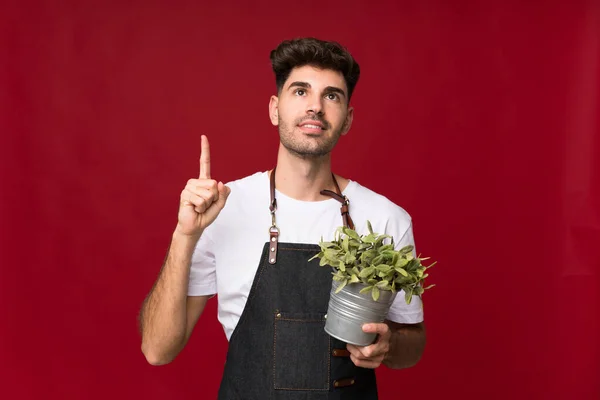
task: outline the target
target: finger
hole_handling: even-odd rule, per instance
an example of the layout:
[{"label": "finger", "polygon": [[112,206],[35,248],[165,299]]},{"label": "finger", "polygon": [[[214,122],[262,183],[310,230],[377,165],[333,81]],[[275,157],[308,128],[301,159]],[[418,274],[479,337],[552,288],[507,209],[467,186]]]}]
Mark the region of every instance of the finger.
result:
[{"label": "finger", "polygon": [[191,192],[187,190],[184,190],[181,195],[181,201],[183,205],[195,207],[194,208],[197,212],[202,213],[209,207],[212,202],[210,202],[206,199]]},{"label": "finger", "polygon": [[[348,350],[355,355],[358,359],[372,359],[376,357],[384,356],[389,350],[389,342],[385,340],[381,340],[383,341],[378,341],[371,345],[367,346],[358,346],[348,345]],[[355,348],[351,351],[349,346],[353,346]]]},{"label": "finger", "polygon": [[186,187],[200,188],[205,188],[217,190],[218,183],[216,180],[208,179],[189,179],[186,185]]},{"label": "finger", "polygon": [[368,359],[370,355],[368,351],[365,352],[366,347],[362,347],[349,344],[347,346],[348,351],[357,359],[360,360],[364,360]]},{"label": "finger", "polygon": [[383,323],[371,323],[369,324],[364,324],[362,328],[364,333],[376,333],[380,335],[388,334],[389,330],[389,326],[387,324]]},{"label": "finger", "polygon": [[184,189],[194,194],[203,198],[212,203],[218,201],[219,197],[219,192],[217,188],[196,186],[189,185]]},{"label": "finger", "polygon": [[201,135],[201,147],[200,164],[200,168],[199,179],[210,179],[210,149],[208,139],[205,135]]},{"label": "finger", "polygon": [[218,182],[214,180],[198,179],[190,179],[187,184],[185,188],[186,189],[200,196],[205,197],[205,191],[207,190],[211,192],[214,198],[215,202],[219,195]]},{"label": "finger", "polygon": [[225,185],[221,182],[218,183],[218,188],[219,196],[218,203],[221,208],[223,208],[231,192],[231,189],[227,186]]},{"label": "finger", "polygon": [[380,366],[382,360],[369,360],[359,359],[357,358],[353,355],[351,355],[350,358],[353,363],[358,367],[373,369],[374,369]]}]

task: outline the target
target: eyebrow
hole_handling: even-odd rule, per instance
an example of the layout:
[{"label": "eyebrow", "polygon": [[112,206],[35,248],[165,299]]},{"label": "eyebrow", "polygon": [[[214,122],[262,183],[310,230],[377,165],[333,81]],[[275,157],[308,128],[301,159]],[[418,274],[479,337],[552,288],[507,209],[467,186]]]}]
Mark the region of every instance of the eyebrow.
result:
[{"label": "eyebrow", "polygon": [[[346,93],[340,88],[333,86],[327,86],[324,91],[328,93],[337,93],[344,97],[346,97]],[[308,89],[312,86],[307,82],[300,81],[296,81],[291,83],[288,87],[288,89],[290,89],[294,87],[299,87]]]}]

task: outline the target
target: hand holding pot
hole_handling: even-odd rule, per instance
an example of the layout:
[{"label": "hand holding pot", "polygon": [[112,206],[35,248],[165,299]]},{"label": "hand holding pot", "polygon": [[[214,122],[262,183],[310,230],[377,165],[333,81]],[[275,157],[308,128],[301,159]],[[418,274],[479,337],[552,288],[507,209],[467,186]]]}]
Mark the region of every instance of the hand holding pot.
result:
[{"label": "hand holding pot", "polygon": [[373,369],[379,367],[383,361],[385,356],[389,350],[390,346],[390,341],[392,333],[388,325],[384,323],[372,323],[363,325],[363,331],[366,333],[377,333],[377,339],[373,344],[366,346],[356,346],[351,344],[347,344],[347,350],[351,353],[350,357],[353,363],[358,367],[369,368]]}]

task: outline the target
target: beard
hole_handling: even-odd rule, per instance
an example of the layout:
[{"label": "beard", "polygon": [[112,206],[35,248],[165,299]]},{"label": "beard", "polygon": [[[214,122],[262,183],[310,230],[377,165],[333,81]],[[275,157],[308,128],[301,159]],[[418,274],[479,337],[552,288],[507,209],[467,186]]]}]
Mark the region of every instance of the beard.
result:
[{"label": "beard", "polygon": [[279,116],[278,121],[278,127],[281,144],[291,153],[303,159],[314,158],[318,158],[327,155],[332,151],[340,137],[344,126],[342,126],[331,135],[316,136],[308,137],[303,132],[294,132],[295,129],[299,130],[298,125],[305,121],[317,121],[321,122],[326,130],[330,129],[330,125],[326,120],[317,117],[309,118],[302,118],[290,124],[285,123]]}]

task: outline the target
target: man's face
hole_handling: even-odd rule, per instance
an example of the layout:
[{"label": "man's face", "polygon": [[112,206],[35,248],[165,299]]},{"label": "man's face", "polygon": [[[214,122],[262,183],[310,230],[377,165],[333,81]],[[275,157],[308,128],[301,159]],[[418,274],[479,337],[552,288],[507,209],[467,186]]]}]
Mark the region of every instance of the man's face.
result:
[{"label": "man's face", "polygon": [[348,90],[342,74],[336,71],[320,69],[310,66],[304,66],[293,69],[283,86],[278,97],[272,96],[270,104],[270,115],[273,125],[278,126],[281,144],[290,152],[303,158],[312,158],[322,156],[331,152],[341,135],[346,134],[350,128],[352,120],[353,109],[348,107]]}]

